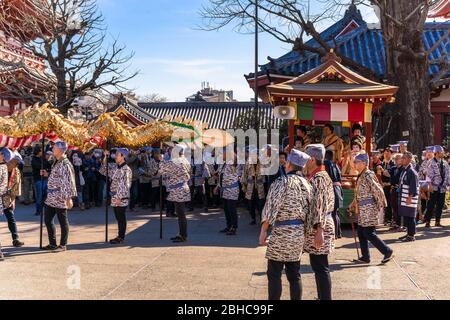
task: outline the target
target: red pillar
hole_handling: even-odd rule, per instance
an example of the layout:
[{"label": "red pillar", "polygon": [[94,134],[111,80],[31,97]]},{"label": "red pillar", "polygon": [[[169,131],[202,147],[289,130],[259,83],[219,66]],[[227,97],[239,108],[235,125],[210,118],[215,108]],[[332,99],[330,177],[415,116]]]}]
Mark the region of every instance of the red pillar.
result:
[{"label": "red pillar", "polygon": [[372,123],[367,123],[367,122],[363,125],[365,125],[366,131],[366,152],[370,155],[371,155],[372,143]]},{"label": "red pillar", "polygon": [[294,147],[295,143],[295,120],[289,120],[288,134],[289,136],[289,150],[290,150]]},{"label": "red pillar", "polygon": [[19,102],[15,99],[9,99],[8,102],[10,108],[9,115],[12,115],[15,111],[15,107],[18,103]]},{"label": "red pillar", "polygon": [[443,114],[441,113],[437,113],[433,114],[434,118],[434,141],[435,145],[438,145],[442,144],[443,140]]}]

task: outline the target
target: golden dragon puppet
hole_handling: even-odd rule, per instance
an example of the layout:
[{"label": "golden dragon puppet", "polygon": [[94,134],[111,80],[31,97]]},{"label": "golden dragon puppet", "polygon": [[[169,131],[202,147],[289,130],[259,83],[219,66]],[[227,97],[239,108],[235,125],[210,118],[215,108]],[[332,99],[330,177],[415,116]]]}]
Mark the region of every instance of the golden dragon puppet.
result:
[{"label": "golden dragon puppet", "polygon": [[0,133],[14,138],[20,138],[52,132],[72,146],[79,148],[85,152],[97,147],[99,139],[105,139],[111,142],[114,146],[134,149],[162,142],[185,142],[193,146],[201,147],[206,144],[215,147],[224,147],[234,142],[233,137],[225,131],[214,129],[207,129],[207,124],[189,119],[166,117],[160,120],[154,120],[144,125],[132,128],[118,118],[115,113],[105,113],[99,116],[96,120],[88,122],[78,122],[63,117],[57,109],[48,104],[40,105],[36,104],[20,113],[5,117],[0,117]]}]

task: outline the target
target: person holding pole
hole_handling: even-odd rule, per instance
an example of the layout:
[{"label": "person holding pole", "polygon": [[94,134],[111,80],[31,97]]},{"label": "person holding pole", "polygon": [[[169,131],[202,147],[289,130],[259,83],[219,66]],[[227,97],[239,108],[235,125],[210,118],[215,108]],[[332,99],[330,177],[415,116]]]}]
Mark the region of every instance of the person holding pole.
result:
[{"label": "person holding pole", "polygon": [[310,262],[315,275],[318,296],[319,300],[332,300],[331,288],[332,290],[328,256],[334,249],[335,245],[335,228],[332,214],[335,208],[335,195],[332,181],[325,169],[324,162],[326,150],[324,145],[320,144],[312,144],[307,147],[305,151],[310,157],[305,167],[307,172],[309,181],[312,186],[312,195],[311,208],[307,216],[305,246],[305,252],[310,253]]},{"label": "person holding pole", "polygon": [[[8,173],[7,162],[11,160],[12,154],[10,150],[6,148],[2,148],[1,150],[0,148],[0,195],[2,199],[3,200],[4,195],[7,193],[8,181]],[[1,243],[0,246],[0,261],[4,261],[4,255],[2,252],[1,247]],[[0,201],[0,214],[4,213],[3,212],[4,207],[3,205],[3,201],[2,201]]]},{"label": "person holding pole", "polygon": [[126,209],[130,202],[130,190],[132,182],[132,172],[127,164],[126,159],[129,154],[128,149],[122,148],[117,148],[115,155],[115,163],[108,164],[109,151],[105,151],[105,157],[100,170],[100,174],[106,176],[108,175],[111,180],[110,189],[111,202],[118,225],[118,236],[114,239],[110,240],[110,244],[116,245],[117,244],[123,244],[125,239],[127,223],[126,214]]},{"label": "person holding pole", "polygon": [[[45,203],[44,218],[48,234],[49,245],[43,248],[43,250],[58,251],[66,251],[69,232],[68,210],[72,209],[73,205],[72,198],[77,197],[77,193],[74,169],[66,154],[68,147],[67,143],[61,141],[54,143],[53,150],[53,154],[55,158],[50,175],[48,179],[48,185],[47,196]],[[60,245],[57,247],[56,238],[56,230],[54,222],[55,215],[57,216],[61,227],[61,238]]]},{"label": "person holding pole", "polygon": [[23,160],[21,156],[18,152],[13,152],[10,160],[7,164],[8,170],[8,182],[7,191],[2,198],[3,207],[4,207],[3,213],[7,219],[8,225],[12,238],[13,242],[12,243],[14,247],[22,247],[24,244],[19,238],[15,216],[14,212],[16,203],[16,199],[20,198],[22,191],[22,179],[20,171],[18,168],[18,164],[23,164]]},{"label": "person holding pole", "polygon": [[387,203],[382,186],[379,183],[375,173],[368,168],[369,164],[369,156],[365,153],[360,153],[355,157],[354,164],[357,169],[360,173],[357,180],[354,200],[350,206],[357,215],[358,219],[358,236],[361,248],[362,256],[358,258],[355,262],[370,263],[369,240],[384,256],[382,263],[384,264],[390,261],[394,257],[393,250],[386,245],[376,234],[376,227],[379,223],[379,214],[387,205]]},{"label": "person holding pole", "polygon": [[180,234],[170,239],[176,243],[187,242],[187,221],[185,211],[185,204],[191,201],[191,195],[189,185],[188,183],[191,178],[191,163],[186,159],[185,154],[186,146],[177,143],[173,148],[171,153],[160,163],[159,174],[163,176],[167,179],[167,191],[169,194],[166,200],[174,203],[175,211],[178,217],[179,227],[179,233]]}]

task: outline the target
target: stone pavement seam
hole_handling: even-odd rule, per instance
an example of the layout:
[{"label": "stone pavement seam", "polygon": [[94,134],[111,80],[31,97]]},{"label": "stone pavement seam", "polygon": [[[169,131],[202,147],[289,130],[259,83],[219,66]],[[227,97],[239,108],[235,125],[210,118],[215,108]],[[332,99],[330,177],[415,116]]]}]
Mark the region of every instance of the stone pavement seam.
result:
[{"label": "stone pavement seam", "polygon": [[416,282],[410,274],[397,262],[395,258],[393,260],[395,263],[400,269],[408,278],[413,284],[413,285],[423,293],[428,300],[433,300]]},{"label": "stone pavement seam", "polygon": [[157,260],[164,255],[170,250],[173,248],[168,248],[168,249],[164,251],[154,258],[148,263],[143,266],[129,277],[126,279],[116,287],[101,298],[101,300],[105,300],[126,284],[128,282],[132,279],[134,278],[141,272],[145,269],[153,264]]}]

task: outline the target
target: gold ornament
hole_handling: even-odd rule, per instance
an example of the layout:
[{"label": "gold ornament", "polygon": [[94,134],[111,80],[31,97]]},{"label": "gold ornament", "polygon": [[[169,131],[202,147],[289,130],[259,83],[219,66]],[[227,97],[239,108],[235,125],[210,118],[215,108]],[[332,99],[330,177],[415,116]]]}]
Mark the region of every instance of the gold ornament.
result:
[{"label": "gold ornament", "polygon": [[79,148],[84,151],[88,151],[96,147],[94,137],[100,137],[112,142],[115,146],[135,149],[146,146],[150,146],[160,142],[174,141],[179,142],[192,142],[198,145],[206,144],[215,147],[223,147],[234,142],[234,138],[225,131],[214,129],[206,130],[207,124],[190,119],[177,118],[173,120],[170,115],[161,120],[154,120],[144,125],[132,128],[120,120],[115,113],[104,113],[94,121],[88,122],[78,122],[64,118],[58,111],[49,104],[39,105],[35,105],[18,114],[12,116],[0,117],[0,133],[14,138],[24,138],[29,136],[52,132],[70,145]]}]

